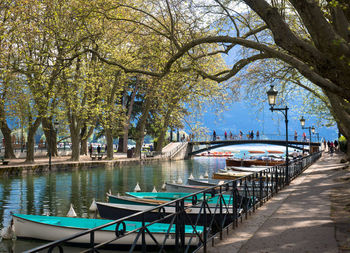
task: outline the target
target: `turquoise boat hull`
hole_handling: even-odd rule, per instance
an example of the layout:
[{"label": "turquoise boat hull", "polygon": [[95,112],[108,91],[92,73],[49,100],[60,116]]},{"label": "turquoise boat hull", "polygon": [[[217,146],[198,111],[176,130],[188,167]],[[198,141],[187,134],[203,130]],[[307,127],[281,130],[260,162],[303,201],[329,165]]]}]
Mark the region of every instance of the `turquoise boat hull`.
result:
[{"label": "turquoise boat hull", "polygon": [[[13,214],[13,223],[15,235],[20,238],[30,238],[51,241],[59,240],[83,231],[113,222],[113,220],[78,218],[33,215],[17,214]],[[131,245],[134,241],[136,236],[142,223],[135,221],[125,221],[125,225],[126,233],[136,230],[128,235],[117,240],[112,244]],[[116,225],[114,224],[95,232],[95,243],[101,243],[111,239],[116,238],[115,233]],[[169,229],[170,224],[156,223],[148,226],[149,231],[154,235],[158,242],[162,243]],[[195,232],[192,226],[185,226],[185,232],[187,239],[188,237],[187,244],[195,245],[199,242],[198,238],[194,236]],[[88,244],[90,240],[90,235],[88,234],[85,236],[79,237],[68,242],[84,244]],[[169,238],[166,242],[166,245],[174,245],[175,241],[173,240],[175,232],[175,224],[170,229],[170,234]],[[146,242],[147,245],[153,245],[154,241],[147,235]],[[201,234],[203,231],[203,226],[196,226],[197,233]],[[140,245],[142,241],[138,240],[137,244]],[[118,228],[121,229],[122,225]]]}]

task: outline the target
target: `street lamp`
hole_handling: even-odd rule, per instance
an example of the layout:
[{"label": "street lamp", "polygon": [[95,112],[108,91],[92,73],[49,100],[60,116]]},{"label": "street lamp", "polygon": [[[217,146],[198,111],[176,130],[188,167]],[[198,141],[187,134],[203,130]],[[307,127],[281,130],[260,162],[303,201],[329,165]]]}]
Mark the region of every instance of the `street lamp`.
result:
[{"label": "street lamp", "polygon": [[[50,126],[49,133],[49,141],[48,145],[49,153],[49,170],[51,170],[52,158],[52,148],[53,148],[51,144],[52,136],[52,129]],[[59,123],[56,119],[54,122],[54,128],[56,132],[56,136],[58,131],[59,125]]]},{"label": "street lamp", "polygon": [[309,151],[311,155],[311,143],[312,139],[311,132],[312,130],[314,134],[315,130],[314,126],[310,127],[305,127],[305,121],[306,121],[303,116],[301,116],[300,121],[302,129],[308,129],[309,131]]},{"label": "street lamp", "polygon": [[286,106],[283,108],[274,108],[275,104],[276,104],[276,100],[278,92],[278,91],[274,89],[274,85],[271,85],[270,89],[267,92],[268,100],[269,106],[270,104],[270,109],[272,112],[275,111],[281,111],[283,114],[285,118],[286,136],[285,144],[286,148],[286,176],[285,180],[286,184],[289,184],[289,160],[288,153],[289,155],[288,148],[288,112],[289,108]]},{"label": "street lamp", "polygon": [[313,135],[316,134],[317,138],[317,142],[319,142],[319,133],[317,132],[315,132],[315,128],[313,125],[311,129]]}]

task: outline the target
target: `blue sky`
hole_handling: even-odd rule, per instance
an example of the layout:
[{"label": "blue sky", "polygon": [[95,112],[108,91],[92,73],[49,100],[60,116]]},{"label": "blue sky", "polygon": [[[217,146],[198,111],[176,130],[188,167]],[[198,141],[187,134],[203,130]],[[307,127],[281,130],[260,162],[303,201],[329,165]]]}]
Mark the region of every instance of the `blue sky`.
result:
[{"label": "blue sky", "polygon": [[[232,131],[233,134],[237,134],[241,130],[244,134],[251,130],[255,132],[259,129],[260,134],[264,133],[268,135],[272,135],[285,134],[285,128],[284,115],[280,112],[277,111],[271,112],[267,103],[262,112],[258,112],[258,108],[255,108],[250,102],[235,102],[230,105],[229,110],[224,112],[220,115],[216,116],[214,111],[209,110],[203,117],[203,125],[209,129],[211,134],[214,128],[218,135],[223,135],[226,129],[227,132]],[[317,132],[319,132],[319,136],[331,140],[337,138],[337,127],[332,127],[328,128],[324,127],[318,127],[316,124],[316,120],[311,118],[307,115],[303,115],[306,120],[305,126],[315,126]],[[288,112],[288,121],[289,119],[288,127],[289,135],[294,135],[295,129],[300,137],[304,131],[309,136],[308,130],[304,130],[301,128],[299,119],[301,115],[297,114],[291,108]],[[293,100],[288,102],[293,103]]]}]

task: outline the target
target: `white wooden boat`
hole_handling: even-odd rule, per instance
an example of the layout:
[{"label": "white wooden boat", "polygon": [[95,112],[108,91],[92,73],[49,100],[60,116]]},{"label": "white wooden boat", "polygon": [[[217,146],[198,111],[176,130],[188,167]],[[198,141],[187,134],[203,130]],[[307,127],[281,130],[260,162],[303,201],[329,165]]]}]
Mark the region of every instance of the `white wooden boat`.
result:
[{"label": "white wooden boat", "polygon": [[198,179],[188,178],[188,184],[191,185],[196,186],[194,185],[201,186],[206,186],[208,187],[213,186],[220,185],[226,182],[224,181],[210,181],[207,179]]},{"label": "white wooden boat", "polygon": [[207,188],[211,187],[210,185],[208,186],[188,185],[187,185],[172,183],[166,182],[166,190],[170,192],[185,192],[192,193],[207,189]]},{"label": "white wooden boat", "polygon": [[262,167],[242,167],[230,166],[225,168],[227,169],[225,170],[229,171],[246,172],[259,172],[264,170],[270,167],[260,166]]},{"label": "white wooden boat", "polygon": [[[21,214],[13,214],[13,229],[17,238],[30,238],[51,241],[56,241],[99,226],[107,224],[113,221],[112,220],[77,218],[50,216],[29,215]],[[116,238],[115,231],[116,226],[115,224],[94,232],[95,243],[101,243]],[[164,240],[170,224],[156,223],[148,227],[152,234],[161,245]],[[199,239],[195,236],[193,236],[195,232],[192,226],[185,226],[185,244],[198,245]],[[114,241],[110,244],[125,245],[132,245],[138,233],[134,232],[133,233]],[[126,227],[126,233],[141,227],[141,222],[131,221],[125,221]],[[90,235],[88,234],[69,241],[71,243],[88,244],[90,241]],[[175,226],[170,227],[170,235],[165,242],[165,245],[175,245]],[[146,245],[156,245],[150,236],[146,232]],[[199,234],[203,232],[203,227],[197,225],[196,229]],[[140,237],[136,244],[141,245],[142,242]]]}]

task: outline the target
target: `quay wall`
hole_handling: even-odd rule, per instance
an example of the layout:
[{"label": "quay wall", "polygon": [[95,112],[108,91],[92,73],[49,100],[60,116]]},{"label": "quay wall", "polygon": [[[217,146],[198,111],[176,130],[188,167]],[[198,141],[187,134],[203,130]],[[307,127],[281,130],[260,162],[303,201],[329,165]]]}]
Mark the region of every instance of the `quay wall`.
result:
[{"label": "quay wall", "polygon": [[51,171],[49,168],[48,162],[39,162],[31,164],[17,163],[10,164],[11,162],[7,165],[0,165],[0,175],[4,176],[9,175],[21,175],[33,173],[34,174],[46,172],[65,171],[77,170],[82,169],[91,169],[99,167],[103,167],[107,169],[112,169],[116,167],[120,167],[126,165],[130,165],[144,163],[151,163],[170,160],[168,157],[148,157],[141,160],[141,162],[139,158],[126,158],[114,160],[108,160],[86,161],[67,161],[53,162],[51,165]]}]

